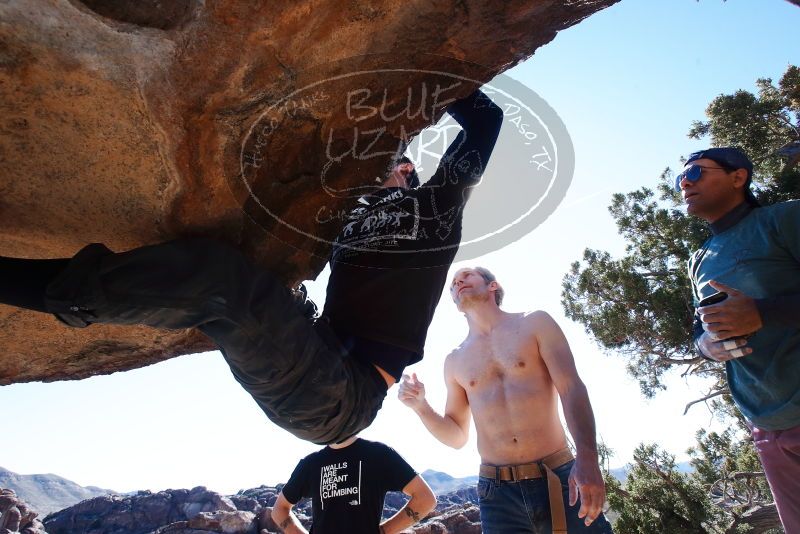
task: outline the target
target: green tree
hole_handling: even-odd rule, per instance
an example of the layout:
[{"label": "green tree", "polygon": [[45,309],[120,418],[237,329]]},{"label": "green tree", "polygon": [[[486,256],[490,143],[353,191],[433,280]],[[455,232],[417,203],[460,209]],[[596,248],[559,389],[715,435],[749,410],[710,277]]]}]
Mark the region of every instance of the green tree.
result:
[{"label": "green tree", "polygon": [[[691,327],[693,304],[686,268],[688,257],[710,236],[706,224],[682,211],[682,200],[672,187],[674,173],[667,167],[655,189],[644,187],[631,193],[614,195],[609,209],[626,244],[626,255],[618,260],[605,251],[586,249],[581,261],[575,262],[563,282],[562,303],[568,317],[581,323],[603,348],[627,357],[629,373],[639,381],[643,394],[650,397],[663,388],[662,377],[665,370],[684,364],[687,373],[705,375],[717,379],[720,389],[724,382],[720,367],[700,361],[692,351]],[[712,146],[737,145],[745,149],[754,161],[754,177],[760,201],[770,203],[800,197],[800,97],[800,67],[789,66],[776,87],[770,79],[758,79],[758,95],[743,91],[716,97],[706,109],[708,121],[694,123],[689,133],[690,137],[710,136]]]},{"label": "green tree", "polygon": [[[769,491],[752,444],[738,437],[736,432],[709,433],[702,430],[698,432],[698,445],[689,450],[693,472],[683,472],[675,462],[675,457],[653,444],[642,444],[635,450],[633,461],[624,481],[618,480],[606,471],[605,477],[609,503],[616,532],[631,534],[673,533],[680,534],[734,534],[739,533],[764,534],[781,532],[774,505],[769,503]],[[611,452],[604,448],[602,455],[606,459]]]},{"label": "green tree", "polygon": [[[608,353],[620,355],[626,360],[628,373],[638,381],[643,395],[650,398],[664,387],[663,377],[668,370],[680,368],[683,374],[708,378],[712,388],[702,399],[715,413],[735,423],[730,430],[722,434],[699,432],[697,444],[691,451],[695,471],[691,476],[676,472],[673,458],[653,445],[642,445],[636,452],[633,468],[625,484],[609,479],[609,502],[618,514],[617,529],[623,532],[745,532],[768,532],[778,519],[743,419],[728,396],[723,365],[701,359],[693,350],[691,334],[694,306],[686,266],[689,257],[710,235],[705,223],[683,212],[681,198],[672,188],[674,173],[667,167],[654,189],[645,187],[626,194],[614,194],[609,209],[626,244],[624,257],[615,258],[605,251],[585,249],[582,260],[574,263],[563,279],[562,304],[568,317],[583,324],[590,336]],[[742,90],[715,98],[706,109],[707,120],[694,122],[688,136],[695,138],[709,137],[712,146],[734,145],[743,148],[754,162],[754,181],[759,199],[766,204],[800,197],[800,68],[789,66],[776,86],[770,79],[757,80],[757,94]]]},{"label": "green tree", "polygon": [[668,170],[662,178],[659,197],[652,189],[645,188],[626,194],[615,194],[609,208],[626,243],[626,255],[620,259],[612,258],[608,252],[586,249],[581,262],[575,262],[563,282],[562,304],[568,317],[583,324],[595,340],[608,351],[623,355],[627,361],[627,370],[639,383],[643,394],[649,398],[664,387],[662,380],[664,372],[676,365],[689,366],[689,372],[722,378],[719,366],[709,364],[692,353],[691,331],[693,306],[686,265],[690,256],[708,237],[707,227],[696,219],[688,216],[673,205],[673,194],[666,184]]},{"label": "green tree", "polygon": [[768,204],[800,196],[800,174],[796,170],[800,160],[800,70],[797,66],[789,66],[776,86],[769,77],[757,80],[757,95],[741,89],[730,95],[720,95],[711,102],[706,111],[708,121],[694,121],[688,136],[697,139],[709,137],[713,146],[738,145],[749,154],[754,164],[755,181],[761,186],[759,198]]},{"label": "green tree", "polygon": [[693,475],[679,472],[673,456],[653,445],[642,444],[634,451],[634,458],[624,484],[612,478],[606,480],[609,504],[617,515],[614,526],[617,531],[632,534],[672,533],[677,534],[705,534],[709,532],[724,532],[727,522],[723,512],[712,504],[707,491],[695,481]]}]

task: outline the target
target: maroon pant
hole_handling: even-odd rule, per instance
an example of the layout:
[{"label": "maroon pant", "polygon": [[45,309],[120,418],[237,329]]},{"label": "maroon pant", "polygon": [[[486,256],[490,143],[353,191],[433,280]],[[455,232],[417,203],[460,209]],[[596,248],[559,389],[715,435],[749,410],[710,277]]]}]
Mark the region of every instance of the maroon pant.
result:
[{"label": "maroon pant", "polygon": [[753,427],[753,434],[754,443],[765,471],[785,532],[790,533],[800,533],[800,425],[786,430],[768,431]]}]

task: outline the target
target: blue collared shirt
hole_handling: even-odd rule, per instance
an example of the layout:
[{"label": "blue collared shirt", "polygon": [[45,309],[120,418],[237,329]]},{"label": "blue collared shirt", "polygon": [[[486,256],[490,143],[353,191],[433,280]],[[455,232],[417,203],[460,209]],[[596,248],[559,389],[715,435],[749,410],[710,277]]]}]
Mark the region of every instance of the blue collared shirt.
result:
[{"label": "blue collared shirt", "polygon": [[[714,234],[699,251],[695,252],[688,265],[696,301],[717,292],[708,282],[714,280],[734,288],[757,300],[760,310],[785,297],[795,300],[800,292],[800,201],[791,201],[751,210],[741,205],[712,226]],[[726,362],[726,370],[732,395],[741,412],[758,427],[767,430],[781,430],[800,425],[800,325],[795,321],[762,312],[764,326],[748,339],[748,344],[753,350],[752,354]]]}]

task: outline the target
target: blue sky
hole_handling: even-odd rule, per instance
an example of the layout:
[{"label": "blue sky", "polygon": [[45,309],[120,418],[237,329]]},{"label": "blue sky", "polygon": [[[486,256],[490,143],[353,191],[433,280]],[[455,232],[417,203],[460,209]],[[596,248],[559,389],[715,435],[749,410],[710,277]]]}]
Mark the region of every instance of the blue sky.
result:
[{"label": "blue sky", "polygon": [[[685,137],[692,121],[704,118],[704,109],[714,96],[742,88],[752,90],[757,77],[778,78],[789,64],[800,64],[800,49],[796,35],[800,22],[800,9],[782,0],[626,0],[561,33],[529,60],[506,73],[532,88],[556,110],[570,131],[576,154],[575,177],[565,200],[550,218],[525,238],[472,262],[494,269],[508,291],[506,310],[545,309],[562,324],[593,401],[599,434],[617,453],[611,466],[625,464],[640,441],[656,441],[681,458],[697,429],[720,426],[701,405],[682,417],[683,405],[703,394],[704,384],[671,375],[668,390],[649,402],[639,395],[637,386],[625,375],[623,359],[602,353],[579,326],[563,318],[559,302],[562,276],[587,246],[619,253],[624,248],[607,209],[612,194],[655,185],[663,168],[679,165],[679,157],[708,144]],[[12,385],[0,388],[0,404],[4,409],[3,437],[0,441],[0,466],[19,473],[55,473],[85,485],[95,485],[120,491],[205,486],[224,492],[284,481],[299,458],[317,448],[298,440],[270,424],[248,396],[236,384],[218,352],[181,357],[143,369],[75,382]],[[451,451],[430,437],[413,414],[398,402],[393,388],[375,424],[363,436],[393,444],[419,472],[431,468],[462,476],[474,473],[479,461],[473,438],[463,450]],[[444,399],[441,366],[444,356],[466,333],[465,323],[445,295],[431,327],[424,361],[413,368],[426,383],[431,402],[441,409]],[[317,302],[323,301],[325,272],[310,288]]]}]

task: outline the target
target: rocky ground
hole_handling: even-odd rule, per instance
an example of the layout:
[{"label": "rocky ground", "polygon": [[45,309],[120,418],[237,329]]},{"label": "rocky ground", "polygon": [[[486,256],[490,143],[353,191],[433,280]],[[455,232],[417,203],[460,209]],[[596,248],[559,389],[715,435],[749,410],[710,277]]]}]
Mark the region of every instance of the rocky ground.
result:
[{"label": "rocky ground", "polygon": [[[43,522],[36,519],[37,515],[10,490],[0,490],[0,534],[20,533],[31,534],[202,534],[214,533],[235,534],[267,534],[280,532],[269,515],[281,487],[260,486],[229,496],[224,496],[203,487],[156,492],[142,491],[134,495],[107,495],[86,500],[46,517]],[[417,534],[472,534],[481,532],[475,487],[462,489],[441,495],[435,511],[427,518],[407,532]],[[405,504],[406,498],[400,493],[389,493],[385,500],[384,517],[389,517]],[[311,501],[301,501],[295,509],[302,523],[310,527]]]}]

